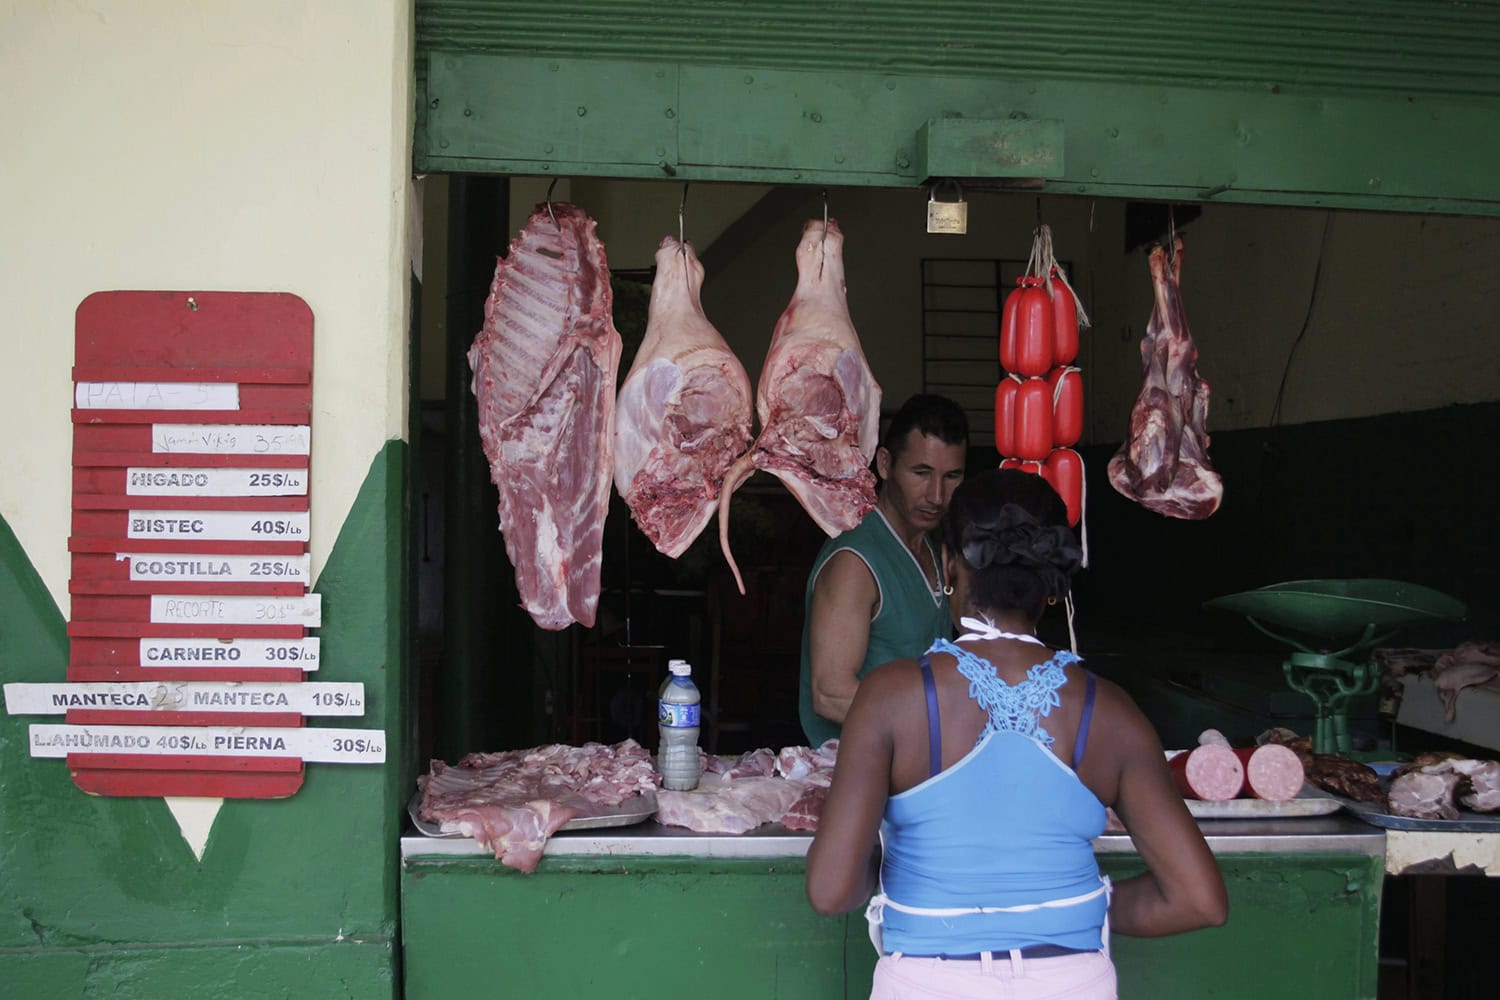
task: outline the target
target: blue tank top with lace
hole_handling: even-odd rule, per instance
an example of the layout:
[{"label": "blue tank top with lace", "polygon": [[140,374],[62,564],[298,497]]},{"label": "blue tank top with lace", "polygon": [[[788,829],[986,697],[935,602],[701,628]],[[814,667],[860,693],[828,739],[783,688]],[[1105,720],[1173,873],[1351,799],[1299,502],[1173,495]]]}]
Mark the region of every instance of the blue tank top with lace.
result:
[{"label": "blue tank top with lace", "polygon": [[[1104,831],[1105,807],[1053,751],[1054,737],[1040,724],[1060,703],[1059,689],[1068,681],[1065,668],[1079,658],[1064,650],[1030,669],[1025,680],[1011,686],[998,677],[992,664],[954,643],[939,639],[928,652],[952,654],[969,685],[969,693],[989,717],[976,746],[956,764],[888,801],[883,827],[882,891],[889,901],[883,915],[883,951],[919,955],[963,955],[1048,944],[1083,950],[1099,949],[1107,904],[1091,842]],[[900,909],[965,911],[960,915],[904,912]],[[1082,753],[1085,720],[1075,752]]]}]

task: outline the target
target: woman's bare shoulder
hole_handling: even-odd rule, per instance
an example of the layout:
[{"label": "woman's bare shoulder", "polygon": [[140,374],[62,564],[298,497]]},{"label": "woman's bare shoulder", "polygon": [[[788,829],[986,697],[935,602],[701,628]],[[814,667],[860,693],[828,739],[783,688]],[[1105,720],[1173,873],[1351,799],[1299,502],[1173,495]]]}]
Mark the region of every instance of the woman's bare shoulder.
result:
[{"label": "woman's bare shoulder", "polygon": [[1159,754],[1160,744],[1154,728],[1128,693],[1116,683],[1096,674],[1096,695],[1093,727],[1121,751],[1133,751],[1149,755]]},{"label": "woman's bare shoulder", "polygon": [[860,682],[859,695],[868,692],[869,697],[883,697],[899,696],[908,690],[912,684],[920,684],[920,667],[917,659],[898,659],[877,666]]}]

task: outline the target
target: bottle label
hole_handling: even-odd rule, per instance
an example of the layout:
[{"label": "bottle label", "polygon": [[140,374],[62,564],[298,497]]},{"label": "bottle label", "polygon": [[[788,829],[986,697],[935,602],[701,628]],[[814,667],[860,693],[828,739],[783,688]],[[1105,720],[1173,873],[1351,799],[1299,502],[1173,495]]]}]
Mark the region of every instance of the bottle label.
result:
[{"label": "bottle label", "polygon": [[674,728],[691,728],[700,726],[700,704],[670,704],[663,702],[659,702],[659,725]]}]

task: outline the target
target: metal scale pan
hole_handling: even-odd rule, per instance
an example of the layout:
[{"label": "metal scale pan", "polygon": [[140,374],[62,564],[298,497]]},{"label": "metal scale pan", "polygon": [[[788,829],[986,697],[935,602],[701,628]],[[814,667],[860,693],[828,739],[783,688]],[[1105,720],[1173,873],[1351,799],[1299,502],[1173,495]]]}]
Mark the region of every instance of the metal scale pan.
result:
[{"label": "metal scale pan", "polygon": [[1350,698],[1372,692],[1379,680],[1379,669],[1369,658],[1371,651],[1404,627],[1442,621],[1461,621],[1467,617],[1467,607],[1455,598],[1424,586],[1387,579],[1328,579],[1291,581],[1211,599],[1204,606],[1241,615],[1263,633],[1294,648],[1282,666],[1289,687],[1312,698],[1318,713],[1313,747],[1316,753],[1349,752],[1346,706]]}]

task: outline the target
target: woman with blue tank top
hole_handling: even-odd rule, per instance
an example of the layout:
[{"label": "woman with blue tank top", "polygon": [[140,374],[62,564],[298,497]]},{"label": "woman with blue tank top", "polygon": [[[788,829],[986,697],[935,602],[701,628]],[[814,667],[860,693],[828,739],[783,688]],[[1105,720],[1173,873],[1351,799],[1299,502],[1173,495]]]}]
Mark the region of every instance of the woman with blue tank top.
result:
[{"label": "woman with blue tank top", "polygon": [[[938,639],[920,660],[896,660],[877,669],[860,685],[844,726],[838,764],[808,861],[807,890],[814,909],[829,915],[864,905],[879,958],[871,998],[1115,998],[1117,977],[1109,955],[1109,935],[1160,936],[1224,923],[1228,901],[1220,871],[1171,777],[1156,733],[1124,691],[1086,670],[1073,652],[1048,650],[1034,634],[1044,609],[1067,595],[1082,558],[1060,499],[1038,475],[998,470],[969,479],[957,490],[943,524],[943,563],[958,640]],[[1100,873],[1090,842],[1104,830],[1106,805],[1120,815],[1148,871],[1113,885]]]}]

